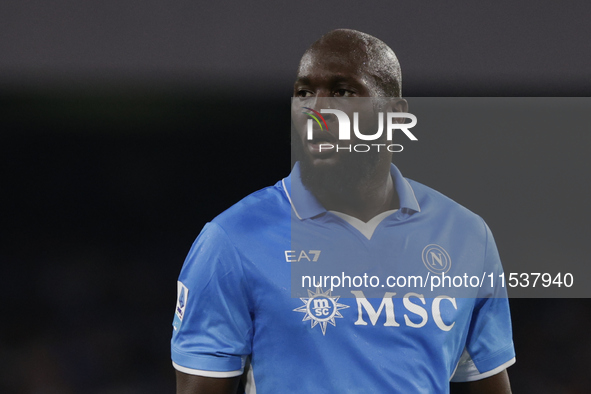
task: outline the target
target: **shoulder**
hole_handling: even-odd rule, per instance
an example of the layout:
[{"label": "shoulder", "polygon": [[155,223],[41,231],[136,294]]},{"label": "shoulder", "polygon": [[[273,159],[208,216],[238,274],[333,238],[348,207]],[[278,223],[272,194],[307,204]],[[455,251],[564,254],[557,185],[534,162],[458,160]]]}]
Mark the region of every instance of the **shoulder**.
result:
[{"label": "shoulder", "polygon": [[484,235],[489,230],[482,217],[455,201],[441,193],[425,185],[411,179],[405,178],[410,185],[420,206],[420,216],[426,219],[446,223],[464,228],[469,231],[476,231]]},{"label": "shoulder", "polygon": [[261,242],[270,238],[266,234],[277,233],[283,222],[279,219],[283,216],[288,217],[284,231],[289,232],[290,205],[284,194],[281,181],[275,185],[259,190],[247,196],[220,214],[204,226],[191,248],[187,256],[181,277],[190,277],[192,269],[200,269],[201,276],[207,280],[217,272],[229,272],[233,270],[237,262],[242,260],[245,252],[252,253],[258,250]]},{"label": "shoulder", "polygon": [[264,228],[271,225],[275,225],[286,217],[289,223],[290,211],[290,204],[284,190],[282,180],[273,185],[257,191],[247,196],[214,218],[211,222],[222,228],[227,235],[231,237],[237,234],[255,233]]}]

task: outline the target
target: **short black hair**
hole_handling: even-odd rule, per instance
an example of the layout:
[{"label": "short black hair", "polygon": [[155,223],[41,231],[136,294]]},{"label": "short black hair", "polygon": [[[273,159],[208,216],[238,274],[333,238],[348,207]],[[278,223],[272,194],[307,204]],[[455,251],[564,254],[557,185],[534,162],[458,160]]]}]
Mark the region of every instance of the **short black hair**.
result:
[{"label": "short black hair", "polygon": [[[350,53],[359,52],[357,56],[363,56],[366,63],[366,72],[373,78],[380,95],[386,97],[401,97],[401,70],[399,62],[394,52],[389,46],[379,39],[368,34],[359,31],[348,29],[337,29],[331,31],[324,35],[310,46],[306,51],[304,55],[329,43],[345,46]],[[359,48],[359,51],[354,50],[355,47]]]}]

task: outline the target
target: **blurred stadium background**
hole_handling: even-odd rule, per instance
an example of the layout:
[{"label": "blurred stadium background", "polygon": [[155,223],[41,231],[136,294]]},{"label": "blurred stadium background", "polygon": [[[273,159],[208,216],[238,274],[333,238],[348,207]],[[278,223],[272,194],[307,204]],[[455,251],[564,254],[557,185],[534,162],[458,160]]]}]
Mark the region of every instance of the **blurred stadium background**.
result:
[{"label": "blurred stadium background", "polygon": [[[174,393],[174,374],[168,357],[178,271],[189,248],[204,223],[248,193],[274,183],[289,172],[289,99],[298,59],[309,44],[331,28],[350,27],[373,34],[392,46],[402,62],[404,96],[586,97],[591,89],[589,4],[584,2],[519,2],[425,4],[302,2],[281,6],[266,0],[253,5],[237,2],[195,3],[183,2],[170,6],[157,2],[77,2],[61,0],[49,3],[37,1],[0,4],[0,169],[1,173],[0,282],[3,315],[0,331],[0,392],[10,394],[65,393],[128,394]],[[441,191],[483,216],[494,232],[503,260],[514,262],[532,255],[560,264],[567,260],[588,264],[589,216],[589,136],[558,130],[555,135],[525,134],[522,153],[507,154],[502,144],[458,147],[453,135],[414,149],[398,163],[405,175]],[[587,299],[514,299],[512,305],[517,362],[509,371],[515,393],[587,393],[591,383],[587,369],[591,359],[591,302]],[[506,180],[532,196],[513,197]]]}]

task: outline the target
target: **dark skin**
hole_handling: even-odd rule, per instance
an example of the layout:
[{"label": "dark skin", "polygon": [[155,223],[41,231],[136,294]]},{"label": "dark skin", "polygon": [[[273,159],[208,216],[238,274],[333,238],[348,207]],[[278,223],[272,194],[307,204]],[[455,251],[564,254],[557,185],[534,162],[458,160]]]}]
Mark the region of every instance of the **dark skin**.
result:
[{"label": "dark skin", "polygon": [[[367,68],[367,58],[362,47],[349,43],[346,37],[341,37],[337,34],[334,38],[314,47],[303,56],[294,87],[294,97],[315,97],[317,103],[332,97],[380,97],[379,89],[375,85]],[[373,175],[359,186],[356,192],[346,196],[331,194],[319,198],[320,202],[326,209],[342,212],[366,222],[377,215],[387,210],[399,208],[399,201],[390,174],[391,153],[383,149],[379,162]],[[241,377],[225,378],[213,378],[191,375],[176,371],[177,387],[177,394],[236,394]],[[510,394],[511,390],[507,370],[503,371],[495,375],[475,382],[450,383],[450,392],[454,394]],[[316,155],[313,149],[307,149],[305,144],[304,154],[311,154],[314,166],[337,166],[342,158],[341,152],[328,155]],[[407,102],[401,99],[393,101],[386,110],[394,112],[407,112]],[[306,144],[304,132],[301,132],[302,143]],[[331,115],[325,117],[328,123]]]},{"label": "dark skin", "polygon": [[[363,66],[364,56],[357,51],[353,54],[340,43],[329,43],[307,52],[303,57],[298,72],[298,76],[294,85],[294,97],[313,98],[318,108],[329,102],[331,97],[377,97],[376,88],[372,85],[370,76],[365,72]],[[390,174],[391,153],[382,149],[377,167],[371,176],[361,182],[354,193],[346,194],[335,193],[317,197],[319,201],[326,209],[342,212],[366,222],[384,211],[399,208],[398,200]],[[352,153],[346,151],[334,152],[328,156],[317,154],[308,144],[304,127],[296,127],[299,131],[299,135],[304,146],[304,154],[309,155],[315,168],[326,166],[338,166],[344,155]],[[397,100],[388,105],[387,111],[405,112],[407,108],[405,100]],[[334,115],[325,116],[329,130],[338,130]],[[360,143],[353,138],[352,144]]]},{"label": "dark skin", "polygon": [[236,394],[239,385],[240,377],[224,378],[212,378],[186,374],[179,371],[176,371],[177,394]]},{"label": "dark skin", "polygon": [[[228,378],[213,378],[191,375],[176,371],[177,390],[176,394],[236,394],[240,381],[240,377]],[[488,378],[472,382],[456,383],[450,383],[450,394],[511,394],[511,390],[508,375],[506,370]]]}]

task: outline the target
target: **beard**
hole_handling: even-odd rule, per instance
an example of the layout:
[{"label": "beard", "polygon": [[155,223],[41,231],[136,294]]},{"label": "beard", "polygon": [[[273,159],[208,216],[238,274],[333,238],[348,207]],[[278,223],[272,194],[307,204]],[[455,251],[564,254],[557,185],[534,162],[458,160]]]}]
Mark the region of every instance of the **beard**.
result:
[{"label": "beard", "polygon": [[377,149],[372,149],[367,152],[345,152],[339,157],[339,161],[337,165],[321,165],[315,166],[310,155],[306,153],[302,140],[296,136],[292,140],[292,160],[300,161],[300,165],[301,179],[303,184],[314,196],[320,200],[334,196],[338,196],[343,199],[356,198],[360,191],[367,190],[366,186],[371,182],[378,166],[381,157]]}]

